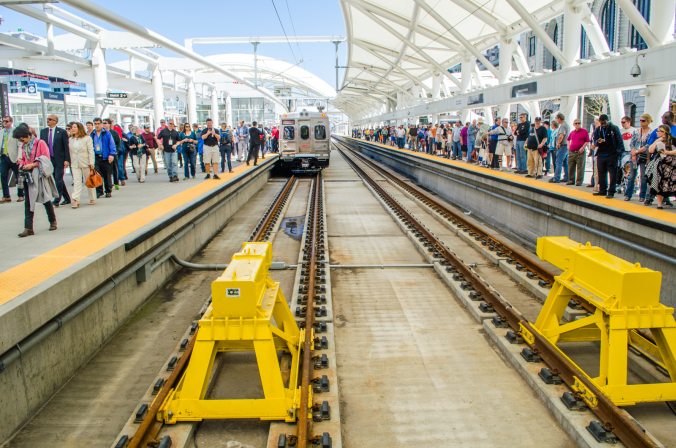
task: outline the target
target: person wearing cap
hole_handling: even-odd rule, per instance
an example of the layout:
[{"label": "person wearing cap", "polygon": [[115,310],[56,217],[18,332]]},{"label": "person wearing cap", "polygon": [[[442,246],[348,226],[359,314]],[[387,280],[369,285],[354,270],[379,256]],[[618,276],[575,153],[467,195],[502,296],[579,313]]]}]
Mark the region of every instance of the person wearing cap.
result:
[{"label": "person wearing cap", "polygon": [[528,153],[527,164],[528,174],[524,177],[527,177],[539,179],[543,177],[542,174],[543,153],[547,150],[548,139],[547,135],[548,135],[546,128],[542,124],[542,119],[539,117],[535,117],[535,126],[531,128],[525,146]]},{"label": "person wearing cap", "polygon": [[599,190],[592,194],[596,196],[604,196],[609,199],[613,198],[616,190],[616,182],[618,163],[620,156],[624,150],[624,145],[619,128],[610,122],[608,115],[603,114],[598,117],[600,125],[595,129],[593,138],[596,143],[597,153],[596,152]]},{"label": "person wearing cap", "polygon": [[[150,130],[150,126],[145,123],[143,132],[141,136],[145,142],[148,151],[149,157],[152,162],[155,174],[158,174],[158,167],[156,157],[156,151],[158,147],[157,143],[155,139],[155,134]],[[146,158],[145,169],[145,173],[147,176],[147,167],[148,161]]]}]

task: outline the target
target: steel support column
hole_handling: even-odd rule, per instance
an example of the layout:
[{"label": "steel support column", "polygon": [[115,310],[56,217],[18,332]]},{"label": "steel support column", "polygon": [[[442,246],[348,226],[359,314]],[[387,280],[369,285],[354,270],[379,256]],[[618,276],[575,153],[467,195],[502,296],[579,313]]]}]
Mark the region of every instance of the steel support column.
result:
[{"label": "steel support column", "polygon": [[[664,44],[672,40],[672,35],[674,28],[674,11],[676,8],[676,0],[660,0],[651,3],[650,27],[658,40],[659,45]],[[670,95],[670,84],[654,84],[652,85],[647,85],[645,93],[645,111],[651,114],[654,118],[658,117],[669,109]],[[659,118],[655,121],[659,122]]]},{"label": "steel support column", "polygon": [[[566,59],[566,63],[561,63],[564,69],[577,65],[576,60],[580,58],[582,20],[583,16],[581,8],[575,6],[568,1],[564,3],[563,38],[563,47],[562,51]],[[578,102],[578,96],[562,96],[560,103],[560,112],[564,114],[567,120],[579,117]]]},{"label": "steel support column", "polygon": [[[515,44],[514,40],[510,38],[505,38],[500,40],[499,49],[500,53],[499,56],[500,60],[499,67],[499,72],[498,83],[503,84],[509,81],[509,76],[511,71]],[[509,117],[510,108],[511,104],[507,103],[499,105],[498,114],[501,117]]]},{"label": "steel support column", "polygon": [[218,127],[221,121],[219,117],[218,98],[218,91],[214,86],[211,93],[211,117],[214,121],[214,126]]},{"label": "steel support column", "polygon": [[188,121],[191,123],[197,123],[197,104],[195,84],[193,78],[189,78],[187,85],[187,111]]},{"label": "steel support column", "polygon": [[152,73],[153,101],[153,107],[154,111],[153,118],[155,127],[159,127],[160,120],[164,118],[164,94],[162,76],[158,66],[154,66]]},{"label": "steel support column", "polygon": [[96,42],[92,51],[92,65],[94,77],[94,93],[96,112],[97,116],[101,116],[105,108],[103,101],[106,96],[108,89],[107,67],[105,59],[105,54],[99,42]]}]

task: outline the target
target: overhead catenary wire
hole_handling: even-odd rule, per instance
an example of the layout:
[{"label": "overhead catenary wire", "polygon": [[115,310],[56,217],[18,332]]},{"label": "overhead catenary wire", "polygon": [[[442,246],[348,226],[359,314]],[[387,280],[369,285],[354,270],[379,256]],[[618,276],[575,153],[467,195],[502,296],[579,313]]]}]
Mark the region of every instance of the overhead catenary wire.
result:
[{"label": "overhead catenary wire", "polygon": [[[288,0],[285,0],[286,7],[289,17],[293,32],[294,36],[295,37],[299,37],[295,28],[295,24],[293,19],[293,15],[291,13],[289,5]],[[300,55],[300,62],[298,63],[303,63],[304,57],[302,50],[298,41],[296,41],[296,47],[298,48]]]},{"label": "overhead catenary wire", "polygon": [[298,63],[298,59],[295,54],[295,53],[291,44],[287,33],[282,21],[274,0],[271,0],[272,5],[273,7],[279,23],[287,42],[289,48],[292,54],[294,61],[294,62]]}]

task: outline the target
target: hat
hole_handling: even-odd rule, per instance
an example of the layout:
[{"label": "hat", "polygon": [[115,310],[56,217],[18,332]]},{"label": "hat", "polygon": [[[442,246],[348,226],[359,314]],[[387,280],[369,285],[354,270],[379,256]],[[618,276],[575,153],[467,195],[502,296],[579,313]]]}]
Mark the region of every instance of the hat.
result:
[{"label": "hat", "polygon": [[599,121],[609,121],[609,118],[607,114],[601,114],[599,117]]},{"label": "hat", "polygon": [[537,117],[536,116],[535,121],[540,122],[542,121],[542,118],[541,117]]},{"label": "hat", "polygon": [[143,127],[145,128],[143,129],[148,129],[151,127],[147,124],[146,123]]}]

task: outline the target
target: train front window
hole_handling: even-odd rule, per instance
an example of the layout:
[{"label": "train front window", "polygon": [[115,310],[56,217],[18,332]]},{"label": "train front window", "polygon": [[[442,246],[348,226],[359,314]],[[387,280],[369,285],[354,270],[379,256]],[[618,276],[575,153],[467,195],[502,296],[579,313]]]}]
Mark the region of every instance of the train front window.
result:
[{"label": "train front window", "polygon": [[302,140],[306,140],[309,139],[310,135],[309,127],[305,125],[302,125],[300,129],[300,137]]},{"label": "train front window", "polygon": [[293,126],[286,126],[284,127],[283,136],[284,140],[294,140],[295,138],[295,127]]},{"label": "train front window", "polygon": [[314,126],[314,136],[315,140],[322,140],[326,139],[326,129],[324,125],[323,124],[319,124]]}]

